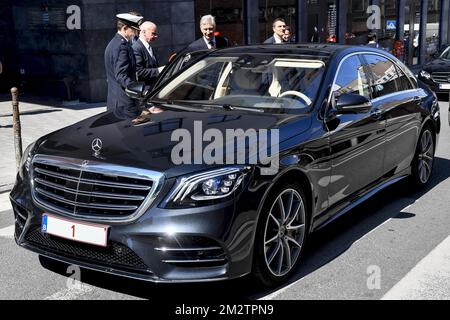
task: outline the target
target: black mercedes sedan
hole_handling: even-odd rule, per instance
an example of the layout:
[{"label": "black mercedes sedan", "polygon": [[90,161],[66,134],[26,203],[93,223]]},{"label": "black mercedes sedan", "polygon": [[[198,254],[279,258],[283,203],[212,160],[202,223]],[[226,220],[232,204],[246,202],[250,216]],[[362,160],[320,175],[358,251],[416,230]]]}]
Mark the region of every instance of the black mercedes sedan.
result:
[{"label": "black mercedes sedan", "polygon": [[448,46],[437,58],[425,64],[419,74],[419,79],[428,85],[434,92],[439,93],[450,93],[450,46]]},{"label": "black mercedes sedan", "polygon": [[251,274],[267,286],[284,282],[301,262],[308,236],[347,212],[382,189],[402,179],[409,179],[414,186],[423,187],[429,182],[440,129],[440,110],[435,94],[424,85],[397,59],[385,51],[366,47],[303,44],[299,45],[268,45],[237,47],[213,51],[183,68],[169,68],[165,75],[166,79],[149,94],[140,86],[128,87],[129,95],[141,99],[148,109],[139,119],[120,119],[112,112],[105,112],[42,137],[26,149],[15,185],[10,195],[15,217],[15,238],[18,245],[48,258],[112,274],[155,282],[189,282],[231,279]]}]

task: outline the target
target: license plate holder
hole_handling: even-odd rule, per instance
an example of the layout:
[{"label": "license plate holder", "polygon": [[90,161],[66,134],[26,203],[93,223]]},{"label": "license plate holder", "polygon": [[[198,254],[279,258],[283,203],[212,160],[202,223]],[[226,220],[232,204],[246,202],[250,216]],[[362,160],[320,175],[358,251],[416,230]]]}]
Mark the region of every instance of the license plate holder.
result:
[{"label": "license plate holder", "polygon": [[42,216],[42,220],[41,231],[48,234],[70,240],[79,242],[103,247],[107,247],[107,242],[108,232],[110,227],[105,225],[101,225],[78,221],[55,216],[50,214],[44,213]]}]

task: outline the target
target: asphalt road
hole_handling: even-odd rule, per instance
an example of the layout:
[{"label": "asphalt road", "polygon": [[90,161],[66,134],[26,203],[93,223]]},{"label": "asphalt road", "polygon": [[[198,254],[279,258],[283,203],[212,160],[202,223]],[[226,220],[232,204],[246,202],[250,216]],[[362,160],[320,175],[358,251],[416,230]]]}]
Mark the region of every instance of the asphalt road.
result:
[{"label": "asphalt road", "polygon": [[447,119],[448,102],[441,102],[442,129],[436,157],[433,177],[429,188],[421,192],[412,192],[406,182],[398,183],[381,192],[337,221],[316,233],[311,237],[301,265],[288,284],[272,290],[262,289],[246,278],[225,282],[202,284],[153,284],[126,279],[91,271],[81,270],[82,285],[75,286],[66,265],[58,263],[48,266],[51,270],[42,267],[37,255],[18,247],[12,237],[13,217],[5,194],[0,195],[0,299],[62,299],[67,300],[80,299],[148,299],[153,300],[191,297],[202,298],[287,299],[291,300],[306,299],[450,299],[450,208],[448,204],[450,199],[450,131]]}]

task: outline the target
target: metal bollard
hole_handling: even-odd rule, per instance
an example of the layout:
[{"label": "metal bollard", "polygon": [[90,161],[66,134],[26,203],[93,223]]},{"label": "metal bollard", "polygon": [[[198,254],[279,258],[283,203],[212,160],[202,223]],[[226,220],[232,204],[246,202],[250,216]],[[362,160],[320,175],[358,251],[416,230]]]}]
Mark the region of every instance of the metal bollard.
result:
[{"label": "metal bollard", "polygon": [[13,113],[13,122],[14,140],[15,150],[16,162],[16,166],[17,172],[20,168],[20,164],[22,155],[22,142],[21,129],[20,118],[19,107],[18,94],[18,90],[16,87],[11,88],[12,101]]}]

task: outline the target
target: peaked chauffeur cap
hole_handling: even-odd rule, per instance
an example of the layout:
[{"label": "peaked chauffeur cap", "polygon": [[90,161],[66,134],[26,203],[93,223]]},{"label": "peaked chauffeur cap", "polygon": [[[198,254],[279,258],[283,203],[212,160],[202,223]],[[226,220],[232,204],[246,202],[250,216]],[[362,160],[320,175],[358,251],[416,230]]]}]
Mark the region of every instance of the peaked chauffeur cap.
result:
[{"label": "peaked chauffeur cap", "polygon": [[127,13],[116,14],[117,19],[128,26],[133,28],[139,30],[139,26],[141,25],[143,21],[143,17],[142,16],[138,16]]}]

